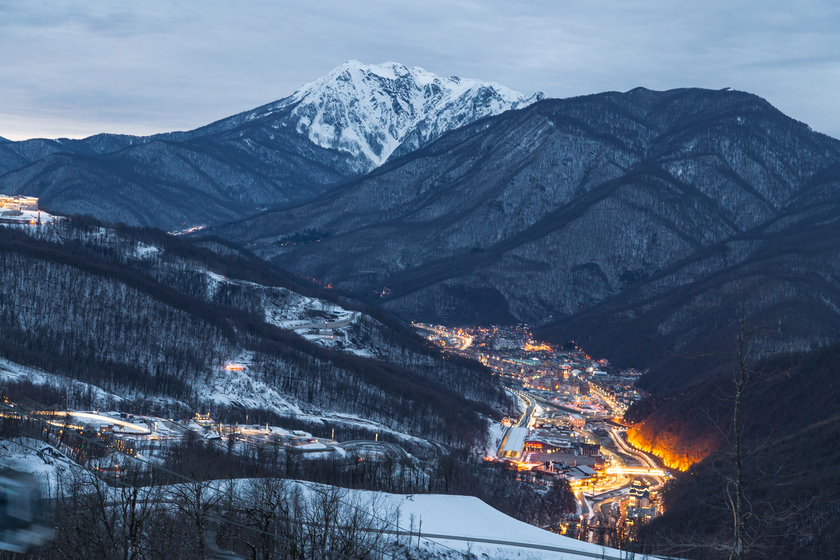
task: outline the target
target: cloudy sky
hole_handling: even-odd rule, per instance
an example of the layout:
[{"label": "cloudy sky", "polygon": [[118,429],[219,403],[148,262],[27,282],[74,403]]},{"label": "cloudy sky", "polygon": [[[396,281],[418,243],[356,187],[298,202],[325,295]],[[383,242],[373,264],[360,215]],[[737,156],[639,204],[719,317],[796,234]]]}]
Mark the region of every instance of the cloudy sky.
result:
[{"label": "cloudy sky", "polygon": [[36,2],[0,0],[0,136],[12,139],[39,137],[81,137],[100,132],[141,134],[193,128],[285,96],[351,58],[372,64],[391,60],[443,75],[456,75],[494,81],[528,94],[539,90],[554,98],[643,86],[654,89],[694,86],[712,88],[730,87],[759,94],[787,114],[840,139],[840,3],[835,0],[761,1],[715,0],[692,1],[616,0],[475,1],[439,0],[313,0],[183,1],[47,0]]}]

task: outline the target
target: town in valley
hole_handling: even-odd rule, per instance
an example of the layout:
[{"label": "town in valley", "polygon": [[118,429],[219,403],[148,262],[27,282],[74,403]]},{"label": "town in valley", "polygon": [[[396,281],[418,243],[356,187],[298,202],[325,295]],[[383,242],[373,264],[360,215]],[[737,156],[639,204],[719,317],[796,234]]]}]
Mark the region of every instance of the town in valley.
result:
[{"label": "town in valley", "polygon": [[504,418],[499,430],[500,437],[485,460],[502,462],[518,472],[518,479],[526,483],[549,486],[559,479],[568,481],[578,500],[578,511],[567,516],[569,521],[554,529],[595,541],[599,530],[610,528],[626,536],[632,534],[632,528],[663,513],[659,492],[670,474],[658,458],[631,446],[625,437],[626,426],[621,419],[628,407],[646,395],[635,386],[643,372],[633,369],[620,369],[610,366],[608,360],[592,358],[572,341],[559,348],[534,340],[527,326],[453,327],[414,323],[416,331],[441,347],[441,351],[477,360],[491,369],[521,400],[523,413],[520,418]]}]

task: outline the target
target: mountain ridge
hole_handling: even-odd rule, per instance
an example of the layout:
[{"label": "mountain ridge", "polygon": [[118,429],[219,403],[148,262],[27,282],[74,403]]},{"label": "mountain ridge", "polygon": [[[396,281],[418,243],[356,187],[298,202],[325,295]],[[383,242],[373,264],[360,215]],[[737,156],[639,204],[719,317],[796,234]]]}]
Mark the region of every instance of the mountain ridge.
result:
[{"label": "mountain ridge", "polygon": [[[216,229],[219,234],[247,243],[282,266],[310,274],[402,315],[421,321],[458,322],[459,317],[484,323],[563,321],[684,260],[777,219],[796,206],[840,158],[840,143],[782,114],[763,99],[745,92],[686,89],[663,92],[636,89],[624,94],[611,92],[564,100],[543,100],[526,108],[481,120],[446,134],[432,144],[397,159],[319,199],[287,209],[272,211]],[[465,305],[467,295],[482,292],[477,304]],[[307,242],[301,235],[305,230],[313,234]]]},{"label": "mountain ridge", "polygon": [[34,140],[0,143],[0,192],[38,196],[46,207],[57,212],[90,214],[103,219],[170,229],[218,223],[252,214],[265,208],[291,205],[317,196],[383,163],[403,143],[406,151],[432,140],[448,129],[535,100],[496,84],[461,78],[440,78],[424,70],[396,64],[366,65],[351,60],[285,98],[187,132],[171,132],[142,137],[102,134],[79,140]]}]

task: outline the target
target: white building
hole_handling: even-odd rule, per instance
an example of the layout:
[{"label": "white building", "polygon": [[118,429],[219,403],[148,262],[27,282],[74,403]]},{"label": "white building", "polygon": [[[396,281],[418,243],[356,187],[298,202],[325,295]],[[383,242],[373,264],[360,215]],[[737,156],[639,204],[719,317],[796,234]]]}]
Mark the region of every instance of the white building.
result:
[{"label": "white building", "polygon": [[0,195],[0,209],[4,210],[29,211],[38,211],[38,198],[18,195]]},{"label": "white building", "polygon": [[524,448],[525,440],[529,433],[529,429],[521,427],[511,427],[508,431],[503,440],[500,448],[499,455],[502,458],[511,458],[517,460],[521,458]]}]

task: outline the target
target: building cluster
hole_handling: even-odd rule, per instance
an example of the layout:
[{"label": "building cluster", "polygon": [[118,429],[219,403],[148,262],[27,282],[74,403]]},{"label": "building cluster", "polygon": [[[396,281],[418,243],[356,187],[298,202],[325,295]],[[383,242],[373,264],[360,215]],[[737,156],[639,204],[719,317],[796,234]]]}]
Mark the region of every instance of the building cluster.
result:
[{"label": "building cluster", "polygon": [[655,517],[656,511],[655,498],[649,484],[642,479],[636,477],[631,486],[625,512],[626,523],[630,526],[640,524],[645,524]]},{"label": "building cluster", "polygon": [[[526,326],[502,327],[472,327],[454,328],[435,325],[416,324],[417,331],[447,352],[453,352],[479,361],[488,367],[508,385],[521,390],[523,394],[550,405],[531,429],[518,426],[508,417],[501,424],[509,427],[498,450],[498,458],[517,471],[518,479],[530,483],[550,485],[564,478],[574,490],[593,491],[627,483],[619,471],[625,467],[613,465],[612,455],[607,451],[602,451],[599,437],[587,432],[587,421],[606,420],[622,413],[634,402],[644,397],[635,385],[643,371],[614,367],[605,359],[593,359],[572,342],[557,347],[534,340]],[[646,522],[656,514],[655,500],[649,486],[641,478],[634,483],[626,510],[626,521],[631,525]]]},{"label": "building cluster", "polygon": [[100,439],[102,439],[108,447],[125,454],[132,456],[136,456],[137,452],[137,441],[131,438],[127,438],[113,433],[105,431],[106,432],[101,432]]},{"label": "building cluster", "polygon": [[452,351],[477,360],[490,368],[505,381],[528,388],[545,391],[566,396],[588,395],[591,384],[597,385],[610,400],[625,407],[642,398],[635,385],[642,372],[634,369],[621,369],[612,367],[606,359],[594,360],[572,342],[558,347],[534,340],[528,328],[523,325],[508,327],[497,326],[452,328],[440,326],[417,324],[418,331],[447,351]]},{"label": "building cluster", "polygon": [[573,488],[589,488],[596,484],[599,479],[603,477],[607,465],[599,443],[590,441],[574,432],[571,414],[546,418],[532,429],[521,427],[511,427],[503,438],[499,451],[499,458],[507,461],[520,471],[519,477],[523,480],[536,483],[549,484],[559,479],[566,479]]},{"label": "building cluster", "polygon": [[0,194],[0,210],[5,211],[36,211],[39,209],[38,204],[38,198],[18,195],[6,195]]},{"label": "building cluster", "polygon": [[599,369],[592,365],[580,364],[576,367],[572,364],[565,363],[560,366],[560,373],[542,372],[531,377],[522,378],[522,386],[555,394],[550,396],[557,397],[561,396],[582,397],[588,396],[593,387],[612,404],[625,409],[632,403],[641,399],[643,395],[635,386],[639,374],[635,370]]},{"label": "building cluster", "polygon": [[[508,327],[493,326],[487,327],[452,328],[439,326],[417,324],[416,326],[425,336],[445,349],[456,352],[480,361],[508,380],[520,383],[536,377],[551,377],[568,380],[568,371],[588,364],[589,357],[573,345],[567,345],[562,348],[555,348],[548,344],[535,341],[527,327],[523,325]],[[563,365],[567,366],[565,376]]]},{"label": "building cluster", "polygon": [[622,375],[611,376],[600,381],[599,388],[615,402],[623,405],[626,407],[643,398],[643,393],[634,387],[636,382],[641,373],[634,370],[630,370],[627,372],[622,372]]},{"label": "building cluster", "polygon": [[40,225],[44,223],[53,223],[54,216],[45,215],[44,222],[42,222],[41,212],[39,208],[39,199],[36,197],[32,197],[16,195],[4,195],[0,194],[0,223],[7,224],[23,224]]},{"label": "building cluster", "polygon": [[[97,439],[101,441],[109,450],[104,452],[103,456],[110,456],[111,450],[131,456],[136,456],[138,452],[138,440],[134,437],[130,437],[123,426],[118,423],[110,423],[104,415],[102,420],[97,420],[89,421],[87,425],[95,428]],[[135,421],[134,417],[125,413],[119,413],[120,420]],[[144,420],[140,420],[144,427],[149,425]],[[143,432],[136,432],[140,435],[144,435]],[[149,427],[149,434],[153,428]]]},{"label": "building cluster", "polygon": [[589,383],[583,380],[553,377],[544,376],[536,378],[531,385],[535,388],[546,391],[563,393],[571,395],[587,395],[589,392]]}]

